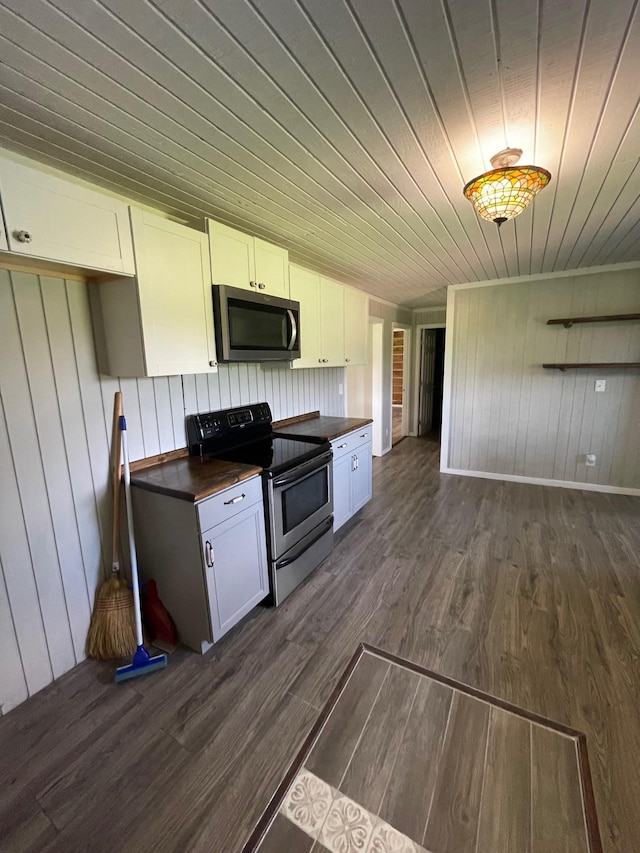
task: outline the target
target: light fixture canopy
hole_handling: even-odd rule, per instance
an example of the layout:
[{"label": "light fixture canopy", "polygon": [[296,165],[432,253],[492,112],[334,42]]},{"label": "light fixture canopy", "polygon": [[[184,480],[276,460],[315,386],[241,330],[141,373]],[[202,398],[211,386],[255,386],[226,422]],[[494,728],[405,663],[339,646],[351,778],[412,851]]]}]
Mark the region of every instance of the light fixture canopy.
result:
[{"label": "light fixture canopy", "polygon": [[524,210],[533,199],[551,180],[551,174],[545,169],[534,166],[515,166],[522,154],[522,149],[508,148],[491,157],[491,164],[494,168],[473,179],[464,186],[463,193],[472,204],[480,217],[494,222],[500,227],[502,223],[516,216]]}]

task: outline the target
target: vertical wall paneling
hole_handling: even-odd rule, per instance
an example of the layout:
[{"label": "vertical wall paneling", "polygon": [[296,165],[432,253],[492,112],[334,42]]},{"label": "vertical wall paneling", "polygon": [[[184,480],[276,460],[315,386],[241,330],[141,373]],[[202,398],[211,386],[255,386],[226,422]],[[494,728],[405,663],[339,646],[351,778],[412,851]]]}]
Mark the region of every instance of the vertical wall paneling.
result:
[{"label": "vertical wall paneling", "polygon": [[100,285],[0,270],[0,596],[0,710],[3,714],[82,660],[95,591],[110,563],[111,500],[109,471],[113,394],[119,388],[123,393],[132,460],[185,446],[184,414],[265,400],[271,404],[275,419],[317,409],[328,415],[343,415],[343,399],[338,386],[344,382],[344,368],[293,371],[281,366],[264,369],[259,365],[220,365],[218,374],[122,379],[98,375],[87,288]]},{"label": "vertical wall paneling", "polygon": [[155,411],[159,443],[159,452],[166,452],[175,448],[175,444],[169,384],[169,377],[157,377],[152,380],[155,406]]},{"label": "vertical wall paneling", "polygon": [[[575,325],[570,329],[545,324],[549,318],[640,312],[640,273],[636,270],[621,270],[455,290],[453,323],[450,327],[452,369],[450,387],[449,468],[454,469],[626,488],[640,488],[640,379],[639,370],[591,369],[560,371],[542,369],[542,363],[637,362],[640,358],[640,322],[611,322]],[[595,379],[606,379],[605,393],[595,393]],[[586,467],[586,454],[596,453],[596,467]]]},{"label": "vertical wall paneling", "polygon": [[[19,660],[11,654],[11,645],[2,648],[2,672],[14,670],[17,665],[21,666],[28,692],[33,693],[45,686],[52,679],[53,675],[28,540],[3,409],[0,409],[0,556],[2,562],[3,578],[19,651]],[[13,692],[14,679],[4,677],[0,682],[0,701],[5,711],[21,700],[21,694]],[[4,277],[0,277],[0,380],[2,380],[2,365],[6,363],[3,343],[6,339],[2,321],[5,316],[6,292]],[[8,623],[3,632],[9,630]]]},{"label": "vertical wall paneling", "polygon": [[16,309],[32,402],[37,444],[33,449],[33,459],[41,458],[48,508],[51,518],[55,553],[46,549],[47,558],[58,565],[67,615],[71,631],[75,660],[82,660],[90,615],[91,604],[85,574],[68,461],[68,455],[54,370],[54,352],[64,341],[64,328],[57,325],[58,315],[54,312],[48,316],[51,325],[47,327],[41,290],[57,284],[56,279],[44,278],[39,282],[34,276],[12,273]]},{"label": "vertical wall paneling", "polygon": [[[103,568],[99,519],[89,452],[89,447],[78,376],[76,353],[72,335],[65,280],[50,277],[41,280],[41,294],[55,384],[55,389],[63,433],[65,458],[72,492],[73,510],[71,516],[75,522],[79,539],[82,558],[82,580],[85,587],[87,611],[84,617],[87,621],[94,590]],[[110,407],[113,399],[112,384],[117,388],[117,380],[102,383],[102,398],[110,391]],[[79,576],[77,587],[81,587]]]},{"label": "vertical wall paneling", "polygon": [[4,578],[1,555],[0,556],[0,647],[2,651],[0,658],[0,716],[5,712],[21,702],[28,697],[28,690],[22,666],[16,632],[11,611],[6,584]]},{"label": "vertical wall paneling", "polygon": [[[34,413],[34,395],[42,388],[42,375],[40,371],[29,377],[21,331],[29,325],[24,314],[20,319],[15,304],[2,315],[7,322],[2,334],[14,357],[2,360],[1,377],[4,410],[18,488],[42,617],[46,633],[53,675],[57,677],[73,666],[76,662],[59,564],[50,508],[51,485],[47,486],[41,452],[47,452],[47,444],[40,447]],[[11,273],[13,299],[17,288],[29,279],[38,287],[33,277],[18,273]],[[45,339],[41,352],[42,361],[49,362]]]}]

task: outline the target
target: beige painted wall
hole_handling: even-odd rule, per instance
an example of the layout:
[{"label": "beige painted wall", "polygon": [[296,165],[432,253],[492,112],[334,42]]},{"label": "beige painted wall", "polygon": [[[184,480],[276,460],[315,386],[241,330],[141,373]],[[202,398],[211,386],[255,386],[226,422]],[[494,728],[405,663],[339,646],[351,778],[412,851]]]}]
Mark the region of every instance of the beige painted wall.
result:
[{"label": "beige painted wall", "polygon": [[[640,311],[640,270],[635,269],[474,288],[455,291],[453,317],[449,316],[448,344],[451,348],[450,422],[448,468],[628,488],[640,488],[640,370],[591,369],[562,372],[541,368],[543,362],[591,362],[640,361],[640,322],[577,325],[568,330],[561,326],[546,326],[546,320],[554,317],[583,316]],[[606,379],[606,392],[595,393],[595,379]],[[596,466],[590,469],[585,463],[586,453],[596,453]]]},{"label": "beige painted wall", "polygon": [[117,380],[97,373],[86,283],[0,270],[0,713],[4,713],[82,660],[95,589],[110,562],[109,444],[114,390],[122,389],[132,459],[136,459],[185,446],[184,414],[263,400],[269,401],[276,419],[316,409],[331,415],[344,415],[343,396],[338,392],[344,376],[344,368],[306,370],[262,369],[257,365],[221,365],[217,374]]}]

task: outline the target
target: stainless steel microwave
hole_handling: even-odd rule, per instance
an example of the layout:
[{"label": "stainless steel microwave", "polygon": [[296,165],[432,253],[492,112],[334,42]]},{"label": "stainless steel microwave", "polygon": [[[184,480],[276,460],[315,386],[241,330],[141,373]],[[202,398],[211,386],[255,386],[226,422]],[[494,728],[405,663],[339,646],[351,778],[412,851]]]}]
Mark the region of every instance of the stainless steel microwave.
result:
[{"label": "stainless steel microwave", "polygon": [[254,362],[292,360],[300,357],[300,307],[298,302],[229,286],[213,284],[213,304],[217,357],[220,362]]}]

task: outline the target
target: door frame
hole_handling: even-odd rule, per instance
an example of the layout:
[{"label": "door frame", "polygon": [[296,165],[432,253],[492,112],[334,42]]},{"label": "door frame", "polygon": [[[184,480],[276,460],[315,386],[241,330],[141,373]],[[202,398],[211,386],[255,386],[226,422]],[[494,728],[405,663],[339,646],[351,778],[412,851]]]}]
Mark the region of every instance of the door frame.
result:
[{"label": "door frame", "polygon": [[[417,436],[418,432],[419,404],[419,395],[421,347],[422,343],[422,330],[431,329],[446,329],[446,323],[424,323],[415,326],[414,369],[413,394],[412,416],[411,420],[412,426],[412,430],[411,435]],[[446,351],[447,342],[445,337],[445,353]]]},{"label": "door frame", "polygon": [[372,429],[372,452],[374,456],[382,456],[391,449],[391,442],[389,437],[388,447],[384,437],[384,396],[385,392],[384,373],[384,319],[369,316],[372,397],[371,403],[372,407],[371,416],[373,420]]},{"label": "door frame", "polygon": [[393,321],[391,337],[391,386],[389,418],[392,426],[393,419],[393,331],[400,330],[404,332],[403,360],[403,384],[402,427],[403,437],[412,435],[410,428],[412,419],[412,364],[413,360],[412,353],[413,340],[412,336],[413,326]]}]

